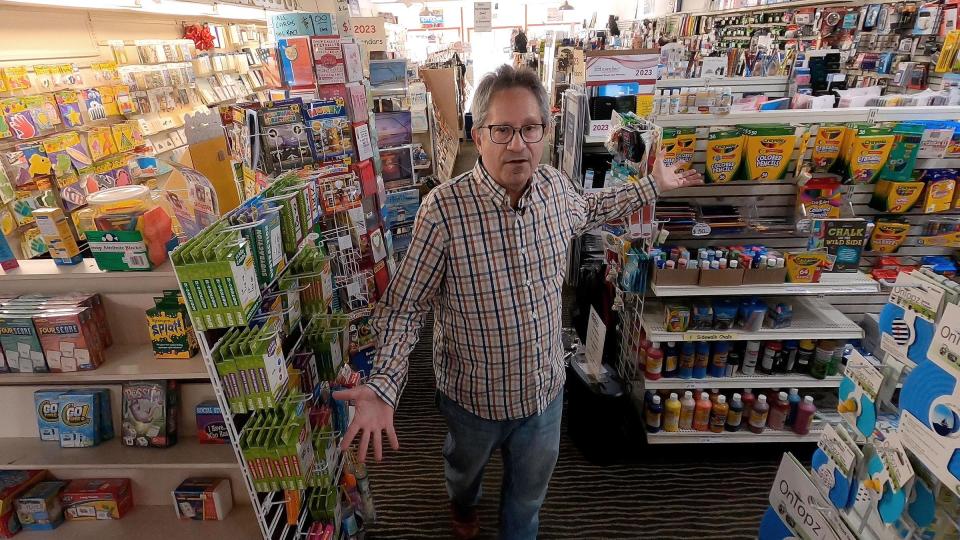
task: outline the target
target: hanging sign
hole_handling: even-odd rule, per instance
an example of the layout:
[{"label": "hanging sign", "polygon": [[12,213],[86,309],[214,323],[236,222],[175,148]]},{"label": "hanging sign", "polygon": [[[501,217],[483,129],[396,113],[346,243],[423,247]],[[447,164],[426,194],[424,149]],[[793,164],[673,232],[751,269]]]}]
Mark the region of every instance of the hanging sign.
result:
[{"label": "hanging sign", "polygon": [[328,13],[287,13],[275,15],[271,19],[276,37],[323,35],[336,34],[335,15]]},{"label": "hanging sign", "polygon": [[596,310],[591,305],[585,347],[585,354],[587,362],[586,368],[588,372],[595,375],[599,374],[603,356],[606,330],[606,326]]},{"label": "hanging sign", "polygon": [[474,2],[474,32],[488,32],[492,31],[492,2]]},{"label": "hanging sign", "polygon": [[420,14],[419,19],[422,27],[429,28],[442,27],[444,22],[442,9],[438,9],[434,10],[428,10],[428,14]]},{"label": "hanging sign", "polygon": [[547,16],[546,21],[549,23],[556,23],[563,22],[562,12],[557,8],[552,7],[547,9]]},{"label": "hanging sign", "polygon": [[367,51],[387,51],[387,42],[385,30],[385,20],[381,17],[351,17],[351,25],[354,38],[365,46]]},{"label": "hanging sign", "polygon": [[649,92],[644,92],[642,87],[640,94],[653,93],[653,88],[658,78],[660,57],[659,53],[652,53],[637,51],[586,51],[586,70],[585,77],[587,86],[598,86],[612,83],[639,82],[642,86],[649,86]]}]

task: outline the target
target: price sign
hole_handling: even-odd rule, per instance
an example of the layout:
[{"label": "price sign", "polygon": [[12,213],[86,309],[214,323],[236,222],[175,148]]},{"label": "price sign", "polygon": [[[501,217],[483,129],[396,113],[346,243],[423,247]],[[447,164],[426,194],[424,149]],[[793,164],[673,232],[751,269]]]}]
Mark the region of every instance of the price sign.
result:
[{"label": "price sign", "polygon": [[351,12],[349,2],[348,0],[336,0],[336,18],[339,36],[348,37],[353,36],[352,23],[350,14]]},{"label": "price sign", "polygon": [[687,332],[683,334],[683,341],[730,341],[735,340],[735,334],[731,333],[705,332]]},{"label": "price sign", "polygon": [[286,13],[272,16],[272,21],[276,37],[319,35],[329,35],[337,33],[335,29],[335,16],[329,13]]},{"label": "price sign", "polygon": [[474,2],[474,32],[490,32],[492,29],[492,7],[491,2]]},{"label": "price sign", "polygon": [[592,137],[607,137],[611,130],[611,125],[609,120],[602,120],[600,121],[591,121],[590,123],[588,135]]},{"label": "price sign", "polygon": [[694,236],[700,237],[707,236],[711,233],[711,227],[708,223],[702,222],[696,222],[692,228],[691,233]]},{"label": "price sign", "polygon": [[352,31],[357,41],[365,46],[367,51],[387,51],[387,42],[385,30],[385,20],[381,17],[351,17],[351,23]]}]

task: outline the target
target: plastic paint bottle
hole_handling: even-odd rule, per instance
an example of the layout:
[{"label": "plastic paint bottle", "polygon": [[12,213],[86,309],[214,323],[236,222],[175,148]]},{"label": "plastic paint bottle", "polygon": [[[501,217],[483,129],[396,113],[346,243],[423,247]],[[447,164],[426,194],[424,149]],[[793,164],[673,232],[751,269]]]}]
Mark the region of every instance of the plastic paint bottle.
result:
[{"label": "plastic paint bottle", "polygon": [[722,377],[725,375],[728,358],[729,345],[725,342],[716,342],[713,347],[713,351],[710,364],[708,367],[708,374],[713,377]]},{"label": "plastic paint bottle", "polygon": [[752,408],[756,401],[756,396],[752,392],[751,388],[745,388],[742,396],[743,408],[743,418],[745,422],[749,420],[750,413],[752,412]]},{"label": "plastic paint bottle", "polygon": [[721,395],[719,389],[715,388],[714,389],[710,389],[709,393],[709,397],[712,404],[716,404],[720,395]]},{"label": "plastic paint bottle", "polygon": [[708,431],[710,422],[710,417],[712,406],[707,393],[703,392],[696,404],[693,420],[693,429],[700,431]]},{"label": "plastic paint bottle", "polygon": [[749,341],[746,346],[741,369],[741,373],[744,375],[754,375],[757,367],[760,343],[756,341]]},{"label": "plastic paint bottle", "polygon": [[650,433],[656,433],[660,431],[663,412],[663,407],[661,403],[661,399],[659,395],[654,395],[651,400],[646,409],[645,416],[646,430]]},{"label": "plastic paint bottle", "polygon": [[678,372],[678,376],[684,379],[688,379],[692,377],[694,364],[695,364],[695,347],[693,342],[684,342],[680,348]]},{"label": "plastic paint bottle", "polygon": [[843,365],[843,360],[845,349],[845,344],[838,343],[838,347],[834,351],[829,364],[827,372],[827,376],[836,376]]},{"label": "plastic paint bottle", "polygon": [[715,433],[721,433],[723,432],[729,410],[729,406],[726,401],[726,396],[722,395],[719,395],[716,402],[713,407],[711,412],[709,430]]},{"label": "plastic paint bottle", "polygon": [[790,407],[788,399],[788,394],[785,392],[779,392],[777,398],[770,407],[767,424],[771,429],[780,430],[785,429],[786,420],[789,415]]},{"label": "plastic paint bottle", "polygon": [[678,432],[682,405],[676,393],[671,393],[664,406],[663,425],[664,432]]},{"label": "plastic paint bottle", "polygon": [[765,429],[770,408],[765,395],[761,394],[757,398],[756,402],[753,406],[749,418],[749,424],[748,426],[751,432],[758,434],[762,433]]},{"label": "plastic paint bottle", "polygon": [[740,393],[734,393],[728,409],[725,425],[726,431],[735,432],[739,430],[741,426],[743,416],[743,402],[742,402]]},{"label": "plastic paint bottle", "polygon": [[663,377],[672,378],[677,376],[679,367],[679,351],[675,342],[667,342],[664,354]]},{"label": "plastic paint bottle", "polygon": [[797,340],[787,340],[783,342],[783,349],[781,355],[781,364],[777,368],[777,372],[787,373],[791,373],[795,371],[796,367],[796,359],[799,347]]},{"label": "plastic paint bottle", "polygon": [[794,432],[800,435],[804,435],[808,434],[817,409],[813,402],[813,396],[805,396],[803,400],[798,407],[797,415],[796,416],[793,427]]},{"label": "plastic paint bottle", "polygon": [[709,362],[710,346],[708,342],[697,342],[696,347],[695,363],[693,367],[693,378],[705,378],[707,373]]},{"label": "plastic paint bottle", "polygon": [[833,341],[829,340],[821,340],[817,345],[812,365],[810,371],[811,376],[818,379],[824,379],[827,375],[835,347]]},{"label": "plastic paint bottle", "polygon": [[681,402],[681,408],[679,420],[679,428],[683,430],[688,430],[692,429],[692,425],[696,404],[691,391],[685,391],[684,396]]},{"label": "plastic paint bottle", "polygon": [[795,421],[799,406],[802,401],[797,388],[791,388],[789,391],[788,400],[790,407],[789,414],[786,421],[786,426],[792,426]]},{"label": "plastic paint bottle", "polygon": [[813,340],[806,339],[804,340],[800,340],[797,354],[795,370],[796,373],[809,373],[813,363],[816,347]]},{"label": "plastic paint bottle", "polygon": [[661,378],[661,376],[663,365],[663,352],[660,348],[660,344],[656,342],[653,342],[647,352],[646,359],[645,375],[648,380],[657,380]]},{"label": "plastic paint bottle", "polygon": [[645,372],[646,359],[647,351],[650,345],[650,341],[643,339],[638,343],[637,352],[637,368],[638,372]]}]

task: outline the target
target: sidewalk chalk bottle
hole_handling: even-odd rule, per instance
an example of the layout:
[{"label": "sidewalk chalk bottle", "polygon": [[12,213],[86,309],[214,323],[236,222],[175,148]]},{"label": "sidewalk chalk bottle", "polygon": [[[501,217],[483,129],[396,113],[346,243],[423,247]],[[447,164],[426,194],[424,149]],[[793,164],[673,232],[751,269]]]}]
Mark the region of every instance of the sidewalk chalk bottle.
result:
[{"label": "sidewalk chalk bottle", "polygon": [[717,433],[721,433],[723,432],[729,410],[729,406],[726,401],[726,396],[722,395],[718,395],[717,401],[713,406],[710,418],[710,431]]},{"label": "sidewalk chalk bottle", "polygon": [[693,342],[684,342],[680,348],[678,371],[678,376],[684,379],[688,379],[692,377],[694,364],[695,364],[695,347]]},{"label": "sidewalk chalk bottle", "polygon": [[777,430],[781,430],[785,429],[786,420],[789,415],[790,407],[788,399],[788,394],[785,392],[779,392],[777,398],[770,406],[767,424],[771,429]]},{"label": "sidewalk chalk bottle", "polygon": [[765,344],[759,370],[762,374],[770,375],[775,372],[775,368],[780,359],[782,346],[779,341],[770,341]]},{"label": "sidewalk chalk bottle", "polygon": [[663,423],[663,429],[667,432],[677,432],[679,429],[679,425],[682,405],[676,393],[671,393],[664,406]]},{"label": "sidewalk chalk bottle", "polygon": [[751,432],[758,434],[762,433],[766,427],[769,410],[769,406],[765,395],[762,394],[758,396],[751,410],[749,418],[748,426]]},{"label": "sidewalk chalk bottle", "polygon": [[790,410],[787,418],[786,425],[791,426],[794,424],[799,406],[802,401],[797,388],[792,388],[789,390],[788,401],[790,406]]},{"label": "sidewalk chalk bottle", "polygon": [[728,409],[725,425],[726,431],[735,432],[739,430],[741,426],[743,416],[743,402],[742,402],[740,393],[734,393]]},{"label": "sidewalk chalk bottle", "polygon": [[702,392],[699,399],[696,404],[693,421],[693,429],[700,431],[708,431],[709,427],[712,404],[709,399],[709,395],[705,392]]},{"label": "sidewalk chalk bottle", "polygon": [[707,370],[709,364],[710,346],[709,342],[697,342],[696,347],[695,363],[693,369],[693,378],[706,378]]},{"label": "sidewalk chalk bottle", "polygon": [[646,430],[650,433],[656,433],[660,431],[663,412],[663,407],[661,403],[661,399],[659,395],[654,395],[651,400],[646,409],[645,416]]},{"label": "sidewalk chalk bottle", "polygon": [[741,368],[741,374],[751,376],[755,374],[758,358],[760,343],[756,341],[747,342],[744,354],[743,361]]},{"label": "sidewalk chalk bottle", "polygon": [[797,415],[794,422],[793,428],[794,432],[800,435],[804,435],[808,434],[817,409],[813,402],[813,396],[805,396],[803,400],[798,407]]},{"label": "sidewalk chalk bottle", "polygon": [[730,348],[727,357],[727,364],[726,364],[724,376],[731,377],[737,373],[743,360],[743,349],[741,346],[742,342],[735,342]]},{"label": "sidewalk chalk bottle", "polygon": [[683,399],[681,402],[681,408],[679,420],[679,428],[683,430],[688,430],[692,429],[692,425],[696,404],[691,391],[685,391]]},{"label": "sidewalk chalk bottle", "polygon": [[806,339],[804,340],[800,340],[796,359],[795,372],[798,373],[809,374],[812,366],[816,347],[813,340]]},{"label": "sidewalk chalk bottle", "polygon": [[663,353],[658,342],[653,342],[647,352],[646,359],[645,375],[648,380],[657,380],[661,378],[663,363]]},{"label": "sidewalk chalk bottle", "polygon": [[676,377],[678,373],[679,353],[679,349],[675,342],[668,342],[664,352],[663,370],[662,374],[664,377],[671,378]]},{"label": "sidewalk chalk bottle", "polygon": [[797,340],[787,340],[783,342],[783,349],[781,353],[781,364],[777,368],[777,372],[788,373],[793,373],[796,369],[796,360],[799,346]]},{"label": "sidewalk chalk bottle", "polygon": [[716,342],[713,347],[713,351],[710,363],[708,369],[708,374],[713,377],[723,377],[726,372],[726,368],[728,360],[729,345],[725,342]]},{"label": "sidewalk chalk bottle", "polygon": [[821,340],[817,345],[813,361],[810,372],[811,376],[818,379],[824,379],[827,375],[835,347],[833,341],[829,340]]}]

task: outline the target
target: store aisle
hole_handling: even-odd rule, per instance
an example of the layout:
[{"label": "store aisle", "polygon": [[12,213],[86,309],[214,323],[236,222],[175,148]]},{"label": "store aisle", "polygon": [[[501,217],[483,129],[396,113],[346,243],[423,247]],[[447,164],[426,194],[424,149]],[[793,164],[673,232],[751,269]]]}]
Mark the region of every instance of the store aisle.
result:
[{"label": "store aisle", "polygon": [[468,139],[461,141],[457,157],[453,169],[452,176],[455,177],[465,172],[472,170],[479,155],[478,151],[474,143]]},{"label": "store aisle", "polygon": [[[659,448],[641,463],[600,467],[588,463],[573,444],[564,425],[559,460],[542,513],[540,537],[548,539],[621,538],[754,538],[783,449],[749,446],[725,448],[732,456],[714,446],[696,448],[700,455]],[[410,378],[396,414],[395,422],[402,450],[388,453],[385,462],[369,466],[379,523],[370,530],[371,539],[446,538],[450,536],[448,506],[444,483],[441,451],[446,427],[434,403],[434,377],[431,364],[432,317],[411,357]],[[484,538],[495,538],[501,464],[497,454],[486,473],[481,511]]]}]

